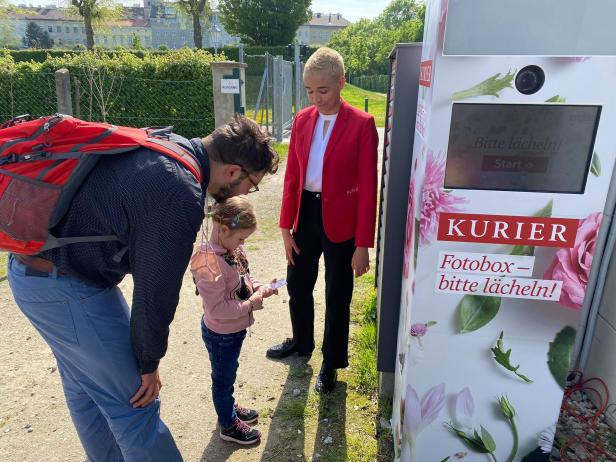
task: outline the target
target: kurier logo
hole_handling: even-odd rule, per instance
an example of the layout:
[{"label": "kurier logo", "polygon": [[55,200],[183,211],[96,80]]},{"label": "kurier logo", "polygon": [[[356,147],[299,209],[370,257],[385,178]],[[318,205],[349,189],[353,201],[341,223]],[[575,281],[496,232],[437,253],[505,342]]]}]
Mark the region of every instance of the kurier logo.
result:
[{"label": "kurier logo", "polygon": [[579,219],[553,218],[495,215],[448,213],[442,213],[439,220],[438,235],[438,240],[443,241],[502,244],[569,248],[573,247],[575,240],[579,223]]},{"label": "kurier logo", "polygon": [[419,84],[422,86],[429,87],[431,86],[432,70],[432,66],[433,60],[425,61],[420,63],[420,77]]}]

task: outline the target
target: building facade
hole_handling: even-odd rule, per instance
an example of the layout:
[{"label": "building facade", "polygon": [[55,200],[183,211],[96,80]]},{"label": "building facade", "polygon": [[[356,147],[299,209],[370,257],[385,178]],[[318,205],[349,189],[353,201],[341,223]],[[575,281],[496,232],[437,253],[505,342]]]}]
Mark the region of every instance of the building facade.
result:
[{"label": "building facade", "polygon": [[296,40],[301,44],[314,46],[326,44],[334,33],[339,31],[350,25],[350,22],[342,17],[340,13],[329,13],[325,14],[321,13],[316,13],[311,20],[299,27],[296,36]]},{"label": "building facade", "polygon": [[[131,47],[136,36],[143,47],[157,48],[163,45],[170,48],[194,47],[192,18],[180,10],[175,2],[165,2],[158,0],[145,0],[146,7],[130,7],[124,9],[124,18],[102,26],[95,27],[94,34],[95,45],[102,48]],[[68,9],[51,7],[30,7],[20,6],[20,12],[11,12],[2,20],[5,33],[0,36],[0,47],[18,44],[22,46],[22,39],[25,35],[27,24],[33,22],[46,31],[54,41],[54,48],[70,48],[86,44],[85,28],[81,17],[72,15]],[[240,43],[238,37],[227,34],[215,10],[203,28],[203,47],[214,47],[209,30],[214,24],[221,30],[219,47]]]}]

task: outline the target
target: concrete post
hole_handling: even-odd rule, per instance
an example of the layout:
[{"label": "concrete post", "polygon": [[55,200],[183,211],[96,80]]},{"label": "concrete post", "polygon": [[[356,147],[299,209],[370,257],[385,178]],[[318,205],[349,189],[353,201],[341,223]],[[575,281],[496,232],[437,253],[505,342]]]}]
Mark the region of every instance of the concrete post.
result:
[{"label": "concrete post", "polygon": [[57,109],[58,113],[73,116],[70,76],[69,69],[63,68],[55,72],[55,81],[57,101]]},{"label": "concrete post", "polygon": [[246,108],[245,85],[245,68],[248,66],[244,63],[226,61],[224,62],[216,62],[211,64],[213,84],[213,95],[215,122],[215,127],[218,127],[232,120],[235,113],[244,113]]}]

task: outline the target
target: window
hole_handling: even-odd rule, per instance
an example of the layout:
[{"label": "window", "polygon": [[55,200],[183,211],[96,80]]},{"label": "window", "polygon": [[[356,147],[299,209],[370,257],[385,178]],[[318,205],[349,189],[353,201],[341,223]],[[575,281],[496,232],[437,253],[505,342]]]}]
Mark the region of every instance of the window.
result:
[{"label": "window", "polygon": [[67,26],[65,29],[65,31],[67,34],[70,33],[70,27]]},{"label": "window", "polygon": [[76,35],[78,32],[78,27],[74,27],[73,30],[73,31]]},{"label": "window", "polygon": [[81,33],[84,34],[85,34],[85,29],[83,26],[81,29]]},{"label": "window", "polygon": [[61,26],[56,26],[56,31],[57,33],[61,33]]},{"label": "window", "polygon": [[49,33],[53,33],[53,28],[52,26],[48,26],[47,29]]}]

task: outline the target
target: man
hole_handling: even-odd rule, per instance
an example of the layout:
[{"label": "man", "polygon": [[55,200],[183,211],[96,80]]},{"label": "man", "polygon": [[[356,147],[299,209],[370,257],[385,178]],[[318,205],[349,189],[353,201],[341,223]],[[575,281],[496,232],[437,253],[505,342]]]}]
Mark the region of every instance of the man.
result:
[{"label": "man", "polygon": [[[168,429],[160,418],[159,392],[162,387],[157,367],[166,350],[170,324],[173,319],[185,270],[193,250],[193,244],[203,221],[206,189],[218,202],[234,195],[252,193],[265,174],[276,172],[279,160],[267,136],[256,123],[238,116],[233,122],[219,128],[206,138],[188,140],[172,133],[168,138],[194,156],[203,171],[201,184],[182,164],[160,153],[143,148],[127,154],[103,156],[75,195],[66,214],[52,232],[55,237],[114,235],[117,241],[71,244],[31,257],[11,255],[9,262],[9,281],[16,303],[49,345],[56,358],[70,412],[89,462],[132,461],[182,461],[181,456]],[[129,273],[133,275],[134,289],[131,312],[117,285]]]}]

